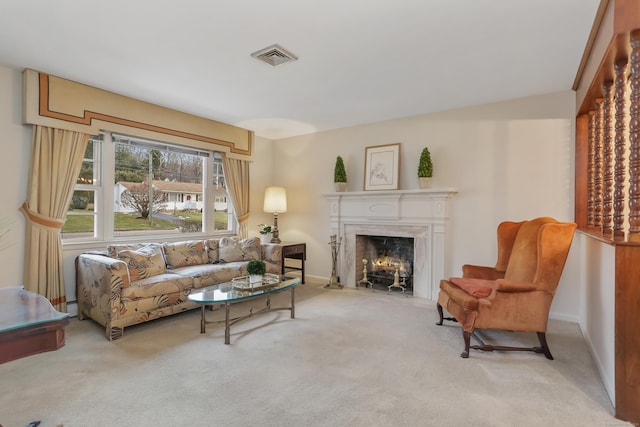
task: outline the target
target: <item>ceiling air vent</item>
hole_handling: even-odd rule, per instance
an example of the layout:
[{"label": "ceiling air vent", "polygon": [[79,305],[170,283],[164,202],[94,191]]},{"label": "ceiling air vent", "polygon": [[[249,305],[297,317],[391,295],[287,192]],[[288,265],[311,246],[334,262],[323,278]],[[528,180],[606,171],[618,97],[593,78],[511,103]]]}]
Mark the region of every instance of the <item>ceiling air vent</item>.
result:
[{"label": "ceiling air vent", "polygon": [[264,62],[274,67],[288,62],[297,60],[297,57],[280,46],[276,44],[273,45],[255,52],[251,54],[251,56]]}]

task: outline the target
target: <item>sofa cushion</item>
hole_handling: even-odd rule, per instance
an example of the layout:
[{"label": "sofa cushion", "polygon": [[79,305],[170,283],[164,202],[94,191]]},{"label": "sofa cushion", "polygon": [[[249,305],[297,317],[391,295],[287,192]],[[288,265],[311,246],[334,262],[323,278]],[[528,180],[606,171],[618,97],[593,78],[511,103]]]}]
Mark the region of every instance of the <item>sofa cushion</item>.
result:
[{"label": "sofa cushion", "polygon": [[208,257],[204,242],[203,240],[194,241],[171,242],[163,243],[163,247],[167,264],[169,268],[176,268],[185,266],[205,264],[208,263]]},{"label": "sofa cushion", "polygon": [[165,273],[166,267],[161,245],[154,243],[149,243],[136,250],[122,250],[118,252],[118,258],[126,263],[129,268],[129,275],[131,282],[136,281],[156,275]]},{"label": "sofa cushion", "polygon": [[218,240],[211,239],[207,239],[206,241],[205,239],[205,245],[208,257],[209,263],[214,264],[219,262],[219,249]]},{"label": "sofa cushion", "polygon": [[[189,309],[198,307],[198,304],[188,301],[189,290],[188,290],[146,298],[142,298],[134,300],[122,300],[118,306],[118,323],[124,327],[141,323],[173,314],[183,312]],[[121,331],[114,339],[120,338],[122,335]]]},{"label": "sofa cushion", "polygon": [[[131,282],[130,286],[121,290],[121,299],[124,301],[130,301],[152,297],[160,297],[164,295],[169,295],[189,290],[192,286],[193,282],[191,278],[169,273],[164,273]],[[169,305],[164,303],[158,305]]]},{"label": "sofa cushion", "polygon": [[248,261],[252,259],[261,259],[261,248],[259,238],[255,237],[240,239],[236,237],[230,237],[228,238],[221,238],[218,243],[219,249],[219,258],[220,262],[229,262]]},{"label": "sofa cushion", "polygon": [[220,263],[195,266],[189,266],[178,268],[170,272],[193,279],[193,288],[200,288],[228,282],[234,278],[246,275],[246,266],[248,262],[244,261],[242,262]]}]

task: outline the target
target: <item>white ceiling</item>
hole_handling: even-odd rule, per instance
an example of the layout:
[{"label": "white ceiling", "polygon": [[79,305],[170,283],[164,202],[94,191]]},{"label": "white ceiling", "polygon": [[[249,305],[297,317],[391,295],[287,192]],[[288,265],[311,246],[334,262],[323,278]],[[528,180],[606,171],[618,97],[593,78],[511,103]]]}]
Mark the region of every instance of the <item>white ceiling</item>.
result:
[{"label": "white ceiling", "polygon": [[[0,64],[18,68],[30,68],[182,111],[251,129],[258,135],[272,139],[510,99],[571,89],[600,0],[99,0],[0,0]],[[251,57],[250,53],[276,43],[298,56],[300,60],[274,68]]]}]

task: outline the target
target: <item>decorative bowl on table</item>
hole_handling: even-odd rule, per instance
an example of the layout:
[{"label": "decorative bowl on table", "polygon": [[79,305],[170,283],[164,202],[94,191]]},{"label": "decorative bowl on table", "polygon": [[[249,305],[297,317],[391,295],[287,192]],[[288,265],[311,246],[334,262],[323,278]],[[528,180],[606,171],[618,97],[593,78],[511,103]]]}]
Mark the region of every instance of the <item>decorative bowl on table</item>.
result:
[{"label": "decorative bowl on table", "polygon": [[278,275],[266,273],[262,278],[261,282],[252,282],[249,276],[245,276],[234,278],[232,280],[232,288],[236,290],[245,291],[257,291],[267,289],[272,287],[279,283],[280,279]]}]

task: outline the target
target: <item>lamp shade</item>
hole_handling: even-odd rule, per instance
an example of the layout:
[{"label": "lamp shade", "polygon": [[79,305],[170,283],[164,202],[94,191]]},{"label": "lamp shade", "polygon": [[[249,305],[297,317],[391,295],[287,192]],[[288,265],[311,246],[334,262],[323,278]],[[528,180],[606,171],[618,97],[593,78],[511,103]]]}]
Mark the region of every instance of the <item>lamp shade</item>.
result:
[{"label": "lamp shade", "polygon": [[286,189],[282,187],[267,187],[265,191],[264,206],[263,208],[264,212],[278,213],[282,213],[287,211]]}]

